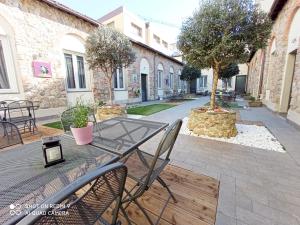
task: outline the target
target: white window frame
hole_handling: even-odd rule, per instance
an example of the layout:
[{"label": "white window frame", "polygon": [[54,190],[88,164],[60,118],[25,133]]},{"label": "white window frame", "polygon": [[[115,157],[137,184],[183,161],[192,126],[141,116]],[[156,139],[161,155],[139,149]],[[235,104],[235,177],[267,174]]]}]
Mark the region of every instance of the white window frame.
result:
[{"label": "white window frame", "polygon": [[139,26],[134,23],[131,23],[131,33],[137,36],[142,37],[143,29]]},{"label": "white window frame", "polygon": [[163,70],[159,69],[158,68],[157,77],[157,85],[158,89],[163,89]]},{"label": "white window frame", "polygon": [[[125,76],[124,71],[125,71],[123,67],[122,68],[118,68],[116,72],[117,78],[117,88],[115,88],[114,78],[115,79],[113,76],[113,84],[114,90],[125,90]],[[120,88],[120,76],[119,78],[120,74],[120,69],[122,70],[123,78],[123,88]]]},{"label": "white window frame", "polygon": [[174,86],[174,73],[170,72],[169,75],[169,86],[172,90]]},{"label": "white window frame", "polygon": [[16,75],[15,66],[13,57],[12,53],[12,49],[9,41],[7,36],[5,35],[0,35],[0,39],[2,43],[4,57],[6,66],[8,79],[10,87],[9,89],[0,89],[0,93],[18,93],[18,85]]},{"label": "white window frame", "polygon": [[[65,80],[67,92],[83,92],[90,91],[89,89],[89,85],[88,72],[87,68],[84,54],[77,52],[66,50],[64,50],[63,53],[64,60],[65,66],[65,72],[66,76]],[[69,54],[72,55],[73,68],[75,80],[75,88],[70,88],[68,87],[67,78],[67,69],[66,65],[65,54]],[[78,71],[77,56],[83,57],[84,67],[85,77],[85,81],[86,87],[84,88],[79,88],[79,76]]]},{"label": "white window frame", "polygon": [[[199,79],[199,88],[207,88],[208,84],[207,86],[207,77],[209,76],[205,75],[201,75]],[[204,79],[206,76],[206,86],[204,85],[205,83],[204,84]]]}]

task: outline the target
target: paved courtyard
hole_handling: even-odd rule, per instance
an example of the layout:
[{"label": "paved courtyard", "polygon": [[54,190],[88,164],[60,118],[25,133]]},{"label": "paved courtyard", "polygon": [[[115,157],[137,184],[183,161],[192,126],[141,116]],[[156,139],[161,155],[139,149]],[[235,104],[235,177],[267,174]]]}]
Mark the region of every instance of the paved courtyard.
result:
[{"label": "paved courtyard", "polygon": [[[286,153],[276,152],[216,141],[184,135],[179,135],[176,145],[171,156],[172,163],[187,169],[216,178],[220,180],[220,191],[217,212],[216,225],[296,225],[300,223],[300,132],[291,125],[284,119],[264,108],[253,108],[245,110],[241,110],[240,115],[242,120],[262,121],[267,127],[283,145],[286,149]],[[144,118],[145,119],[167,122],[171,123],[178,118],[183,118],[187,116],[190,109],[204,104],[208,101],[208,97],[203,97],[197,100],[188,102],[178,106]],[[155,141],[150,141],[143,146],[145,150],[152,151],[155,147]],[[159,135],[155,139],[159,140]]]}]

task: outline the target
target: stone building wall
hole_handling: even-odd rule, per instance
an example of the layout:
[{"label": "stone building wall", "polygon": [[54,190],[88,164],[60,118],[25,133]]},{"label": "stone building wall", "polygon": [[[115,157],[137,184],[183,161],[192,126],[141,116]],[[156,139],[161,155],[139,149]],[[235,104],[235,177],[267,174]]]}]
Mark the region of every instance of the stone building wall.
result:
[{"label": "stone building wall", "polygon": [[250,63],[249,64],[249,70],[247,88],[247,93],[250,93],[252,97],[258,98],[259,96],[259,84],[260,74],[262,66],[261,62],[262,58],[263,51],[262,50],[258,50],[253,57]]},{"label": "stone building wall", "polygon": [[[16,51],[13,52],[16,72],[17,76],[21,77],[19,85],[19,91],[23,93],[25,98],[35,101],[40,101],[41,108],[53,108],[67,105],[67,94],[65,86],[65,79],[64,62],[60,43],[65,34],[70,34],[74,35],[81,39],[85,39],[90,31],[95,28],[92,24],[48,5],[38,0],[0,0],[0,17],[8,23],[13,30],[14,34],[9,37]],[[33,76],[32,64],[33,60],[42,61],[51,63],[52,74],[52,78],[37,78]]]},{"label": "stone building wall", "polygon": [[[293,81],[291,95],[290,110],[295,112],[296,113],[300,114],[300,47],[299,47],[297,51],[298,53],[296,56],[295,67]],[[300,46],[300,42],[299,45]]]},{"label": "stone building wall", "polygon": [[[147,82],[149,90],[148,91],[148,100],[154,100],[158,99],[157,90],[157,67],[160,62],[163,66],[163,80],[168,79],[170,67],[173,67],[174,71],[174,89],[173,93],[170,92],[170,88],[165,85],[164,84],[163,89],[165,94],[164,97],[168,97],[176,95],[178,87],[178,78],[179,80],[178,71],[182,69],[182,64],[169,59],[155,52],[137,44],[133,42],[133,47],[136,54],[136,61],[127,68],[125,69],[124,74],[126,76],[125,81],[125,89],[128,93],[128,99],[125,103],[142,102],[142,96],[137,96],[135,92],[137,89],[141,90],[141,77],[140,64],[142,59],[146,59],[149,64],[149,72]],[[98,72],[94,74],[94,87],[93,91],[95,100],[108,101],[108,88],[109,86],[102,72]]]},{"label": "stone building wall", "polygon": [[[278,15],[273,25],[270,39],[265,50],[265,60],[263,76],[262,94],[262,98],[265,105],[274,111],[280,111],[281,100],[281,96],[285,71],[287,52],[288,54],[288,37],[292,20],[296,11],[300,6],[300,0],[288,0]],[[262,65],[258,57],[260,51],[259,50],[251,60],[250,65],[248,85],[248,92],[256,94],[259,83],[259,71]],[[299,49],[297,53],[294,75],[294,78],[292,86],[292,95],[290,109],[295,110],[300,106],[300,100],[298,101],[300,95],[299,82]],[[275,47],[275,51],[273,51],[272,46],[273,41]],[[257,82],[255,85],[255,79]]]}]

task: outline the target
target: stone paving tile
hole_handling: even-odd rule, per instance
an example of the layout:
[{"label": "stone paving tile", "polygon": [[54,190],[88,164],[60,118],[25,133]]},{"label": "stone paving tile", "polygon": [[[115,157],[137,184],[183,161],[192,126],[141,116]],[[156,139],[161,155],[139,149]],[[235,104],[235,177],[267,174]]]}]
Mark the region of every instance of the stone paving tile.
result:
[{"label": "stone paving tile", "polygon": [[237,225],[237,223],[236,218],[231,217],[226,215],[219,211],[217,214],[216,219],[215,225]]},{"label": "stone paving tile", "polygon": [[260,203],[254,201],[253,204],[253,212],[260,215],[277,222],[277,223],[282,224],[297,225],[299,224],[296,217],[291,213],[285,212],[282,211]]},{"label": "stone paving tile", "polygon": [[[241,120],[258,121],[264,123],[275,136],[286,148],[286,153],[281,153],[216,141],[184,135],[179,135],[175,145],[171,159],[171,163],[220,180],[220,191],[216,221],[216,225],[293,225],[300,224],[300,140],[300,132],[293,127],[280,117],[263,108],[258,109],[240,110]],[[199,99],[190,103],[172,108],[172,113],[158,113],[150,118],[159,121],[172,121],[178,118],[182,118],[187,115],[191,107],[199,106],[208,99]],[[154,149],[154,142],[146,144],[148,149]]]}]

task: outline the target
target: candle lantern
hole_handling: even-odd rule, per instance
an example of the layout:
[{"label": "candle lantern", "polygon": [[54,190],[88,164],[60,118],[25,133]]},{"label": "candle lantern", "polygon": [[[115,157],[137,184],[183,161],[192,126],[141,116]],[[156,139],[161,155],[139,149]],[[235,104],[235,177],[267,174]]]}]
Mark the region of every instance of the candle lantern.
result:
[{"label": "candle lantern", "polygon": [[60,137],[58,136],[54,136],[52,137],[46,137],[42,139],[42,143],[43,145],[42,150],[43,148],[43,153],[45,161],[45,167],[48,167],[65,161],[63,158],[62,147],[60,141]]}]

